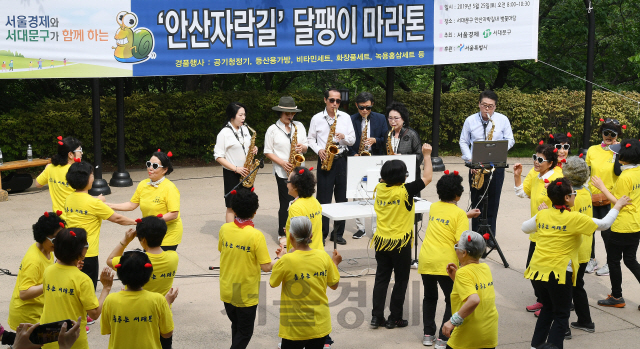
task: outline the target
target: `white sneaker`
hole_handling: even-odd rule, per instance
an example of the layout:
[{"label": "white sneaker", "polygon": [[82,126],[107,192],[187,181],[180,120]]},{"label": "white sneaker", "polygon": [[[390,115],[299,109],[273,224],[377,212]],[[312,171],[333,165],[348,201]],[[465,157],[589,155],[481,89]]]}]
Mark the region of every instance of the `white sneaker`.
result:
[{"label": "white sneaker", "polygon": [[594,272],[598,269],[598,264],[596,259],[594,258],[593,258],[589,260],[585,269],[585,273],[589,273],[590,274]]},{"label": "white sneaker", "polygon": [[432,346],[433,344],[434,337],[430,335],[424,335],[422,343],[425,346]]},{"label": "white sneaker", "polygon": [[437,339],[436,342],[435,349],[446,349],[447,343],[447,341],[445,340]]},{"label": "white sneaker", "polygon": [[605,264],[596,271],[596,275],[601,276],[608,276],[609,274],[609,269],[608,264]]}]

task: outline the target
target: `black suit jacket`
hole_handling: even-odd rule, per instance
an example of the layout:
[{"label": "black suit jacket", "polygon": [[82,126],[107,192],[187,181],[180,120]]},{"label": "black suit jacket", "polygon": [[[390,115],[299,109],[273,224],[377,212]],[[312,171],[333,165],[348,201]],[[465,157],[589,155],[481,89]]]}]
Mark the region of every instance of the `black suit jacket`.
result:
[{"label": "black suit jacket", "polygon": [[[384,140],[388,132],[388,127],[386,119],[384,115],[376,112],[372,112],[369,116],[369,134],[371,137],[376,139],[376,143],[371,146],[371,155],[385,155],[386,153]],[[362,131],[362,116],[358,113],[351,115],[352,122],[356,137],[355,143],[349,147],[349,155],[355,155],[359,149]]]}]

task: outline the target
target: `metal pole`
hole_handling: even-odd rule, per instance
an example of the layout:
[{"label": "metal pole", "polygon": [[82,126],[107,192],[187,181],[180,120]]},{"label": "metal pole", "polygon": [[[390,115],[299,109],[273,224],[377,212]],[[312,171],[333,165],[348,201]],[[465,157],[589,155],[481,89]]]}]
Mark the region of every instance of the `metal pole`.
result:
[{"label": "metal pole", "polygon": [[443,161],[439,156],[439,147],[440,113],[441,91],[442,65],[434,65],[434,82],[433,105],[432,141],[432,147],[431,160],[433,171],[444,171],[445,167]]},{"label": "metal pole", "polygon": [[386,106],[389,106],[393,101],[393,96],[395,80],[395,71],[394,67],[389,67],[387,68],[386,77]]},{"label": "metal pole", "polygon": [[95,196],[102,194],[107,195],[111,194],[111,190],[106,181],[102,177],[101,139],[100,120],[100,102],[99,79],[95,77],[92,81],[92,103],[93,125],[93,134],[94,166],[94,180],[92,188],[89,190],[89,194]]},{"label": "metal pole", "polygon": [[118,187],[126,187],[134,185],[129,174],[125,169],[125,142],[124,119],[124,78],[117,78],[116,87],[117,126],[117,153],[118,157],[117,162],[118,170],[114,172],[109,183],[111,186]]},{"label": "metal pole", "polygon": [[593,87],[590,82],[593,81],[594,62],[595,58],[594,50],[595,44],[595,15],[592,3],[590,0],[583,0],[587,9],[588,29],[587,67],[586,78],[589,82],[586,82],[585,93],[584,124],[583,143],[583,149],[579,150],[585,154],[590,145],[591,126],[592,106],[592,93]]}]

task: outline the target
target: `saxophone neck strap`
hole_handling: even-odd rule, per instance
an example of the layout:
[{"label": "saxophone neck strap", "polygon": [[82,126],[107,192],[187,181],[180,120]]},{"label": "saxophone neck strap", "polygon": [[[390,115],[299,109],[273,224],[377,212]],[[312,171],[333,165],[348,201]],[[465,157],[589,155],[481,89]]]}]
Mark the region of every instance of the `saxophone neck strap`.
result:
[{"label": "saxophone neck strap", "polygon": [[235,137],[238,141],[242,147],[244,153],[247,155],[247,152],[245,148],[244,141],[244,136],[242,126],[239,127],[239,132],[241,136],[242,140],[240,138],[238,135],[238,131],[237,133],[233,128],[229,122],[225,127],[229,128],[233,133]]}]

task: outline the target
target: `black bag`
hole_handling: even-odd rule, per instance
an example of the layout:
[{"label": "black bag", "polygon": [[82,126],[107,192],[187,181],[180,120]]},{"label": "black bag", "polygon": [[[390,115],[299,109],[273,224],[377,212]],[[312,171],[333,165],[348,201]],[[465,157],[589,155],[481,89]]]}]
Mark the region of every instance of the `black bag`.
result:
[{"label": "black bag", "polygon": [[2,189],[7,191],[10,194],[22,192],[31,187],[33,183],[33,179],[30,174],[11,173],[2,179]]}]

